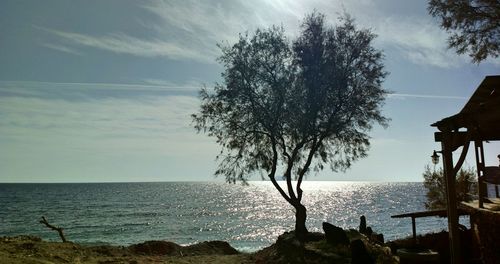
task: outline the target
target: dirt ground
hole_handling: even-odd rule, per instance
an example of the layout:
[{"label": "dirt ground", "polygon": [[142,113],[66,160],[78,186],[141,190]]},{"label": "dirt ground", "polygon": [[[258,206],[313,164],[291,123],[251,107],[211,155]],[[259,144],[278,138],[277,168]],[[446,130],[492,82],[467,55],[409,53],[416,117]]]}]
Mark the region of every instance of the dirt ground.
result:
[{"label": "dirt ground", "polygon": [[20,236],[16,237],[0,237],[0,263],[13,264],[79,263],[100,264],[115,264],[122,263],[131,264],[154,263],[178,263],[182,264],[197,263],[255,263],[255,260],[251,254],[235,253],[226,254],[223,252],[217,252],[213,248],[201,247],[180,247],[167,253],[162,255],[150,252],[138,252],[130,247],[102,246],[96,246],[88,247],[69,242],[66,243],[42,241],[39,237],[25,236]]},{"label": "dirt ground", "polygon": [[367,263],[360,260],[362,255],[372,263],[382,264],[399,263],[399,259],[391,254],[391,249],[385,245],[381,245],[355,230],[346,230],[346,235],[351,244],[332,244],[323,233],[311,233],[303,243],[299,243],[293,232],[286,232],[278,237],[277,242],[268,247],[253,253],[242,253],[231,247],[226,241],[209,241],[187,246],[183,246],[167,241],[150,241],[125,247],[104,245],[98,246],[85,246],[70,242],[49,242],[33,236],[0,237],[0,263],[12,264],[71,263],[107,264],[178,263],[182,264],[199,263],[209,263],[228,264],[232,263],[249,264],[303,263],[312,264],[343,263],[351,263],[356,260],[356,263]]}]

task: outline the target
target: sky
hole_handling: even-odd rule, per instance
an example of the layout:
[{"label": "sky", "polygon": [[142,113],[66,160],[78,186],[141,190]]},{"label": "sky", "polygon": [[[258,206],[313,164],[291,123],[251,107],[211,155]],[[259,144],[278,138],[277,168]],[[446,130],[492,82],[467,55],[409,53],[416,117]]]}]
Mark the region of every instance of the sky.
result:
[{"label": "sky", "polygon": [[[2,0],[0,6],[0,182],[72,182],[201,181],[224,180],[213,176],[217,164],[215,158],[221,149],[213,139],[195,132],[190,116],[199,109],[198,91],[202,86],[212,87],[221,80],[222,66],[215,61],[221,53],[216,44],[230,45],[235,42],[239,33],[250,32],[273,25],[282,25],[291,39],[299,33],[300,20],[315,9],[325,14],[329,24],[335,24],[339,15],[345,11],[351,14],[361,28],[369,28],[378,35],[373,45],[384,52],[386,69],[390,74],[382,85],[393,93],[386,100],[382,113],[392,119],[388,128],[377,127],[372,131],[371,147],[368,157],[353,164],[351,170],[335,173],[327,170],[308,176],[307,180],[371,181],[421,181],[424,167],[431,164],[430,157],[433,150],[440,150],[440,145],[434,141],[432,123],[459,112],[485,76],[500,74],[500,60],[489,59],[478,65],[470,62],[470,58],[447,49],[447,33],[440,29],[438,21],[427,14],[425,0],[406,1],[386,0],[341,1],[295,0],[154,1],[110,0],[46,1]],[[487,143],[486,147],[486,165],[497,166],[500,147],[499,143]],[[475,165],[470,152],[465,166]]]}]

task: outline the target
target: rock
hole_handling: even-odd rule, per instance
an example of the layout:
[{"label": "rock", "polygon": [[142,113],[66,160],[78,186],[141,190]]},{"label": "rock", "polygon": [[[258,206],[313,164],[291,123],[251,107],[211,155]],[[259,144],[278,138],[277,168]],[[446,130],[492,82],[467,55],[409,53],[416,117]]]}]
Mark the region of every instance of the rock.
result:
[{"label": "rock", "polygon": [[342,228],[338,227],[326,222],[323,222],[322,226],[325,233],[325,235],[327,242],[333,245],[336,245],[340,244],[345,245],[349,245],[349,240],[346,233]]},{"label": "rock", "polygon": [[351,261],[352,264],[368,264],[375,263],[371,256],[368,253],[364,244],[362,240],[358,239],[352,241],[350,245],[351,251],[352,260]]},{"label": "rock", "polygon": [[360,218],[360,221],[359,232],[363,234],[366,234],[367,228],[366,223],[366,219],[364,215],[363,214]]},{"label": "rock", "polygon": [[365,234],[369,239],[373,233],[373,231],[371,227],[369,225],[366,229],[366,232]]},{"label": "rock", "polygon": [[304,247],[304,258],[306,261],[306,263],[322,264],[337,263],[339,264],[344,263],[350,263],[350,259],[346,256],[342,256],[334,250],[329,249],[331,248],[326,248],[319,243],[306,243]]},{"label": "rock", "polygon": [[172,242],[164,241],[146,241],[146,242],[138,244],[131,245],[129,248],[131,251],[137,254],[150,255],[177,255],[178,250],[182,247]]},{"label": "rock", "polygon": [[184,247],[181,251],[193,255],[230,255],[239,254],[239,252],[231,246],[228,242],[222,241],[207,241]]},{"label": "rock", "polygon": [[326,238],[324,233],[316,232],[309,232],[305,237],[304,243],[305,242],[311,242],[320,241]]},{"label": "rock", "polygon": [[175,243],[167,241],[148,241],[146,242],[129,246],[129,250],[135,254],[148,255],[167,255],[171,256],[200,255],[227,255],[240,254],[237,250],[230,246],[230,244],[224,241],[207,241],[188,246],[181,246]]},{"label": "rock", "polygon": [[283,257],[285,260],[285,262],[292,263],[305,263],[304,256],[304,248],[302,243],[298,240],[293,232],[286,232],[279,236],[276,242],[276,247],[278,255]]},{"label": "rock", "polygon": [[373,235],[372,233],[371,240],[372,240],[377,243],[380,244],[384,244],[384,238],[383,234],[378,234],[374,233]]}]

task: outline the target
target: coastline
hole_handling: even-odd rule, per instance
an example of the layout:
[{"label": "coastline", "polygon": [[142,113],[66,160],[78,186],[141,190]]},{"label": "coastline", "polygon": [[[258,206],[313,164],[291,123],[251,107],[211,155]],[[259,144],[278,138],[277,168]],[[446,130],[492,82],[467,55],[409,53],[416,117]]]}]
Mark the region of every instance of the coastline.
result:
[{"label": "coastline", "polygon": [[0,263],[22,264],[27,263],[87,263],[91,264],[98,263],[183,263],[187,264],[192,263],[256,263],[252,254],[239,252],[230,246],[227,242],[219,241],[204,242],[188,246],[181,246],[172,242],[164,241],[149,241],[142,243],[129,246],[119,246],[103,245],[93,246],[83,245],[71,242],[53,242],[45,241],[38,237],[34,236],[16,236],[12,237],[0,237]]},{"label": "coastline", "polygon": [[[6,204],[6,207],[0,214],[5,223],[0,227],[0,234],[6,236],[30,234],[54,241],[58,241],[57,233],[49,230],[39,224],[38,220],[42,214],[53,224],[64,228],[69,240],[83,244],[98,243],[114,245],[128,245],[149,240],[168,240],[183,245],[187,245],[207,240],[226,240],[235,248],[249,252],[271,245],[280,234],[294,227],[294,217],[293,208],[270,186],[263,183],[246,186],[213,183],[207,184],[195,183],[191,184],[179,183],[145,184],[128,183],[126,184],[73,184],[69,185],[49,184],[18,185],[5,187],[1,191],[0,203]],[[308,210],[307,225],[310,231],[321,232],[321,224],[325,221],[344,228],[351,228],[359,225],[359,217],[364,214],[373,228],[384,234],[387,240],[394,240],[411,234],[411,221],[393,219],[389,216],[407,212],[422,211],[425,199],[423,185],[416,183],[386,183],[370,184],[364,183],[304,182],[304,191],[307,195],[305,201]],[[419,233],[438,232],[446,227],[446,220],[432,218],[419,221]],[[407,203],[411,199],[414,203]]]},{"label": "coastline", "polygon": [[129,263],[133,264],[148,263],[223,263],[258,263],[262,264],[271,263],[338,263],[366,263],[354,261],[360,254],[371,259],[376,263],[399,263],[397,257],[392,255],[391,248],[353,229],[347,230],[338,229],[347,238],[345,242],[331,241],[332,234],[310,233],[304,241],[298,241],[293,232],[286,232],[278,237],[277,241],[270,246],[251,253],[238,251],[225,241],[207,241],[187,246],[183,246],[167,241],[148,241],[127,246],[96,245],[92,246],[69,242],[49,242],[35,236],[22,236],[0,237],[0,263],[90,263]]}]

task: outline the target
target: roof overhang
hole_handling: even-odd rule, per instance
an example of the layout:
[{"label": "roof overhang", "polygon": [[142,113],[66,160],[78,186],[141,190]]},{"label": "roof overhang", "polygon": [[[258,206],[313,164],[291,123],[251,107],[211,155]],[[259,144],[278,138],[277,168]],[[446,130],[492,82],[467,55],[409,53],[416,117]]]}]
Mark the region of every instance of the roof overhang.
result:
[{"label": "roof overhang", "polygon": [[[447,117],[431,125],[438,128],[442,132],[463,132],[472,133],[471,140],[500,140],[500,75],[496,75],[494,76],[487,76],[481,83],[467,103],[459,113],[449,117]],[[440,136],[436,135],[436,141],[440,141]]]}]

